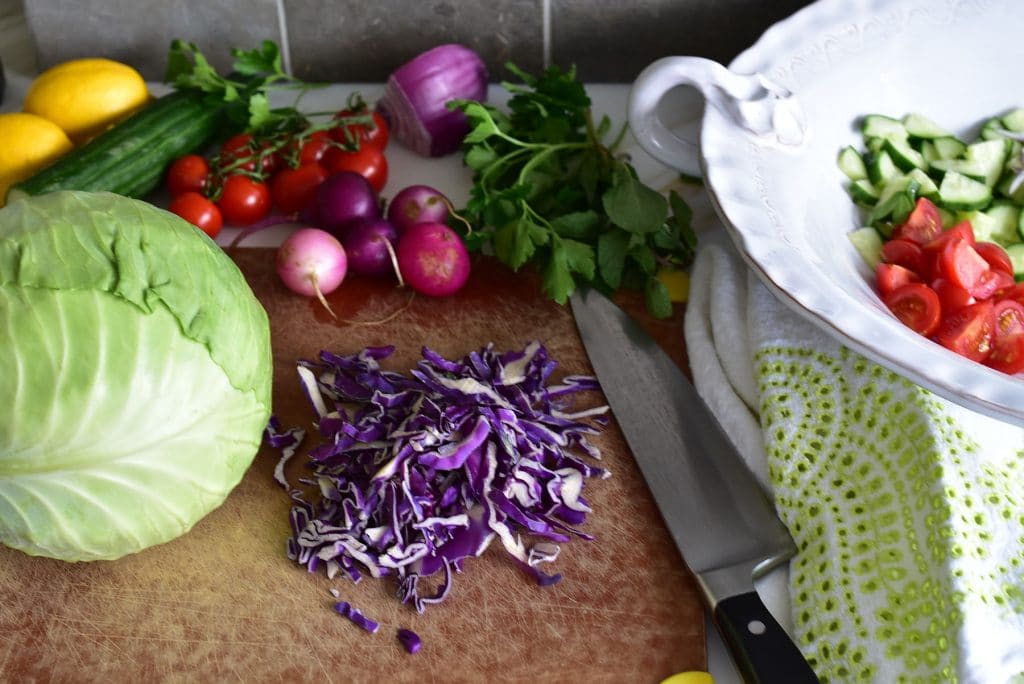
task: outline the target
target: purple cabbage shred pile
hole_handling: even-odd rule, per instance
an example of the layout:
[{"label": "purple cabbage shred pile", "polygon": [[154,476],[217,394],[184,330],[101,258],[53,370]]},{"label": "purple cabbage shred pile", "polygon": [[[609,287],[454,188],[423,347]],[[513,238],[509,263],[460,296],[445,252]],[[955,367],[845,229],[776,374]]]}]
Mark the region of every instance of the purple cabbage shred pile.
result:
[{"label": "purple cabbage shred pile", "polygon": [[[322,565],[331,579],[341,573],[356,583],[364,575],[395,578],[400,599],[422,613],[427,605],[442,602],[451,590],[453,572],[462,572],[464,559],[481,555],[496,537],[509,555],[541,585],[556,583],[560,576],[544,574],[537,566],[557,559],[560,543],[590,536],[577,529],[591,509],[582,495],[585,479],[609,477],[609,471],[591,464],[601,453],[587,440],[606,419],[607,406],[569,412],[570,401],[577,392],[598,389],[596,378],[568,375],[557,385],[546,384],[556,366],[542,345],[534,341],[521,351],[496,353],[491,345],[453,362],[426,348],[410,375],[383,370],[378,363],[394,352],[394,347],[371,347],[349,357],[322,351],[318,361],[300,361],[298,375],[315,413],[321,441],[308,452],[311,475],[299,481],[313,490],[313,497],[289,485],[283,475],[284,462],[294,454],[304,435],[297,427],[284,432],[273,419],[267,431],[268,442],[284,451],[274,475],[294,500],[287,557],[315,572]],[[420,581],[436,574],[440,578],[427,590]]]}]

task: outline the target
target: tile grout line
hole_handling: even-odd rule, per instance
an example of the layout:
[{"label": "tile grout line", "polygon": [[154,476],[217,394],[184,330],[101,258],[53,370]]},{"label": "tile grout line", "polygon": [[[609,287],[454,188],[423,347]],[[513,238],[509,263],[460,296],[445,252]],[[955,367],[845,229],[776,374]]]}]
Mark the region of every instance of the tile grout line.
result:
[{"label": "tile grout line", "polygon": [[542,64],[544,69],[549,68],[551,61],[551,37],[551,0],[541,0],[542,22]]},{"label": "tile grout line", "polygon": [[280,46],[280,53],[282,57],[282,67],[285,73],[293,76],[291,64],[290,46],[288,37],[286,13],[284,5],[284,0],[276,0],[276,6],[278,17],[278,22]]}]

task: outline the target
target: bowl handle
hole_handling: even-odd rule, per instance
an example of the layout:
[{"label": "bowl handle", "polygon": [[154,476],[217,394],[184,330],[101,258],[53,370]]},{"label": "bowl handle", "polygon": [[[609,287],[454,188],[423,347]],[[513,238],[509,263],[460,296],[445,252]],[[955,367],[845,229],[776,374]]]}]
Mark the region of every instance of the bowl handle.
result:
[{"label": "bowl handle", "polygon": [[629,122],[634,136],[643,148],[660,161],[689,175],[703,176],[698,141],[683,136],[665,126],[658,114],[658,105],[665,94],[674,87],[682,85],[697,88],[706,103],[719,111],[734,125],[767,141],[789,146],[799,145],[803,141],[805,125],[798,103],[789,91],[758,74],[741,76],[712,60],[696,57],[667,57],[654,62],[642,71],[631,88],[628,109]]}]

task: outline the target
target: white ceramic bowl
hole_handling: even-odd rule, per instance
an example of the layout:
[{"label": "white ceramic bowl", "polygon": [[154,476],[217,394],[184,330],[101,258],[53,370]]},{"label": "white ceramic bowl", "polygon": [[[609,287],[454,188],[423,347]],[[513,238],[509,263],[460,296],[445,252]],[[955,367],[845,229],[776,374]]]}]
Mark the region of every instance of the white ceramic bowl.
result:
[{"label": "white ceramic bowl", "polygon": [[[981,412],[1024,425],[1024,378],[994,371],[951,352],[904,327],[886,309],[872,287],[873,276],[846,237],[863,219],[848,195],[835,159],[843,145],[863,146],[856,123],[863,114],[874,112],[900,116],[910,111],[925,114],[966,139],[974,139],[983,119],[1024,104],[1020,73],[1024,63],[1024,3],[1019,0],[821,0],[771,28],[726,68],[698,58],[668,58],[652,64],[637,78],[630,96],[630,123],[639,142],[656,158],[685,172],[703,175],[714,204],[744,258],[781,300],[851,348],[940,395]],[[686,139],[687,129],[663,126],[662,95],[680,84],[694,86],[706,99],[697,145]]]}]

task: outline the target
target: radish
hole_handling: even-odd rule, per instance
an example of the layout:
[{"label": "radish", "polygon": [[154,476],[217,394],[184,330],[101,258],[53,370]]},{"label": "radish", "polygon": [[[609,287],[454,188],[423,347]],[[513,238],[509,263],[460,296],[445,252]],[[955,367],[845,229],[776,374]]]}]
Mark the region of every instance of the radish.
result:
[{"label": "radish", "polygon": [[399,234],[395,227],[386,219],[377,218],[358,221],[347,228],[342,237],[342,243],[347,254],[349,268],[355,273],[368,276],[382,276],[397,272],[397,265],[394,260],[393,244],[397,241]]},{"label": "radish", "polygon": [[427,185],[411,185],[398,192],[391,201],[388,207],[387,216],[399,233],[403,233],[410,227],[418,223],[446,223],[449,215],[450,202],[441,192]]},{"label": "radish", "polygon": [[331,175],[318,187],[315,198],[316,207],[310,210],[318,219],[318,225],[336,236],[341,236],[348,226],[359,220],[366,218],[376,218],[381,216],[379,198],[365,177],[355,172],[345,171]]},{"label": "radish", "polygon": [[327,310],[334,315],[324,296],[334,291],[343,281],[347,272],[348,262],[344,247],[334,236],[324,230],[307,227],[298,229],[286,238],[279,247],[276,256],[276,270],[283,283],[292,291],[307,297],[316,296]]},{"label": "radish", "polygon": [[412,226],[401,235],[396,250],[397,261],[402,278],[417,292],[430,296],[442,297],[453,294],[465,284],[470,272],[470,257],[460,237],[448,226],[438,223],[421,223]]}]

